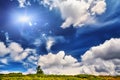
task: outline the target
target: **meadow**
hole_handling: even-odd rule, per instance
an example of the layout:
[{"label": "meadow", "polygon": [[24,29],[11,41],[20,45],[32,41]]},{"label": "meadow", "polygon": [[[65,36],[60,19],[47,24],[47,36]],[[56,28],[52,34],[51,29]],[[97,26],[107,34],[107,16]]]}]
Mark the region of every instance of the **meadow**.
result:
[{"label": "meadow", "polygon": [[69,75],[48,75],[34,74],[23,75],[22,73],[11,73],[9,74],[0,74],[0,80],[120,80],[120,76],[101,76],[87,75],[83,74],[79,75],[73,75],[75,76],[71,75],[67,76]]}]

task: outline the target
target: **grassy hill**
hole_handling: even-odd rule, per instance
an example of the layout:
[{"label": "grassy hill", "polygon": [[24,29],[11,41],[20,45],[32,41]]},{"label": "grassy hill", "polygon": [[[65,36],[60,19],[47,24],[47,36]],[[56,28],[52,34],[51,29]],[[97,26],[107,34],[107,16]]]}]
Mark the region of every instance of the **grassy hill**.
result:
[{"label": "grassy hill", "polygon": [[20,73],[12,73],[8,74],[0,74],[0,80],[120,80],[120,76],[100,76],[86,75],[80,74],[82,75],[76,75],[74,76],[70,75],[72,76],[62,75],[43,75],[33,74],[23,75]]}]

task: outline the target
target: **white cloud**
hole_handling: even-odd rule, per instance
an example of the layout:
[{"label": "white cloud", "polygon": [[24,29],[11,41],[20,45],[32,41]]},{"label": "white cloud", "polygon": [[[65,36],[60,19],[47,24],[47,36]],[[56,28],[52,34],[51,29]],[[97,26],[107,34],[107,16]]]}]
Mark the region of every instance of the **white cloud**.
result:
[{"label": "white cloud", "polygon": [[38,57],[34,55],[28,57],[28,61],[33,64],[37,65],[37,63]]},{"label": "white cloud", "polygon": [[21,8],[25,7],[32,4],[30,2],[29,0],[18,0],[19,4],[20,9]]},{"label": "white cloud", "polygon": [[[22,62],[25,58],[27,61],[28,62],[24,62],[26,67],[29,69],[27,70],[29,71],[23,73],[35,73],[35,69],[31,69],[31,67],[36,66],[34,65],[40,65],[45,73],[48,74],[64,74],[69,75],[84,74],[101,75],[120,75],[120,55],[119,57],[120,50],[119,45],[120,47],[120,38],[113,38],[111,39],[106,41],[102,44],[98,45],[100,46],[95,46],[90,49],[91,50],[86,51],[84,55],[81,56],[81,62],[80,62],[75,58],[70,55],[65,55],[65,52],[63,51],[58,52],[57,54],[49,53],[46,55],[40,55],[38,60],[38,55],[37,55],[35,50],[27,48],[28,49],[24,49],[17,43],[13,42],[8,46],[10,47],[5,47],[2,42],[2,46],[6,49],[9,49],[9,55],[11,55],[6,57],[8,58],[1,58],[1,60],[0,62],[4,64],[8,64],[9,61],[11,61],[10,57],[11,59],[12,57],[12,61]],[[13,58],[13,54],[15,55]],[[27,66],[28,63],[28,67]],[[38,64],[37,63],[38,61]]]},{"label": "white cloud", "polygon": [[25,49],[23,52],[19,53],[16,54],[16,56],[13,52],[11,55],[11,58],[15,61],[19,61],[17,62],[24,60],[26,58],[28,58],[26,57],[31,54],[29,53],[33,50],[29,49]]},{"label": "white cloud", "polygon": [[6,58],[2,58],[1,60],[0,58],[0,62],[4,64],[8,64],[8,62]]},{"label": "white cloud", "polygon": [[120,50],[119,45],[120,47],[120,41],[119,37],[118,39],[116,38],[112,38],[114,39],[109,40],[102,44],[98,46],[93,47],[89,50],[82,56],[81,57],[81,62],[78,62],[77,59],[76,59],[70,55],[65,55],[65,52],[63,51],[58,52],[57,54],[49,53],[47,54],[49,55],[41,55],[38,61],[38,65],[41,65],[42,68],[46,74],[64,74],[68,75],[83,74],[101,75],[120,75],[120,55],[119,57]]},{"label": "white cloud", "polygon": [[33,68],[29,68],[26,72],[23,72],[24,75],[29,74],[35,74],[36,72]]},{"label": "white cloud", "polygon": [[98,45],[100,46],[95,46],[93,47],[89,50],[82,56],[81,56],[83,64],[83,65],[86,64],[88,66],[94,66],[95,70],[97,73],[97,74],[101,74],[102,72],[102,74],[113,75],[120,75],[120,61],[119,63],[120,59],[120,55],[119,57],[120,53],[120,46],[119,48],[120,44],[120,39],[118,38],[113,38],[111,39],[106,41],[102,44]]},{"label": "white cloud", "polygon": [[[38,59],[38,55],[36,54],[36,50],[35,49],[25,48],[27,49],[21,48],[23,47],[19,44],[15,42],[11,42],[8,46],[7,48],[6,45],[2,42],[0,42],[0,63],[4,64],[2,65],[0,65],[0,67],[4,67],[6,65],[10,64],[10,62],[18,62],[22,63],[23,67],[27,69],[27,71],[22,73],[24,74],[35,73],[36,72],[35,69],[30,69],[31,67],[34,68],[35,68],[35,67],[37,64]],[[0,71],[0,73],[7,74],[7,73],[16,72],[20,72],[18,71]]]},{"label": "white cloud", "polygon": [[3,57],[9,53],[9,50],[3,42],[0,42],[0,57]]},{"label": "white cloud", "polygon": [[99,14],[105,13],[104,12],[106,9],[106,3],[105,2],[101,0],[102,1],[98,1],[97,4],[90,10],[94,13]]},{"label": "white cloud", "polygon": [[116,74],[116,70],[115,69],[116,65],[114,65],[114,63],[110,60],[103,60],[99,58],[95,59],[94,59],[87,61],[82,61],[82,66],[81,67],[82,73],[88,74],[99,75],[119,75],[117,74]]},{"label": "white cloud", "polygon": [[[2,42],[0,42],[0,57],[6,58],[5,57],[7,58],[5,59],[3,59],[1,58],[1,62],[5,64],[9,61],[22,62],[22,60],[26,59],[31,53],[34,54],[36,53],[35,49],[31,49],[29,48],[23,49],[21,45],[15,42],[11,42],[8,46],[7,48],[6,45]],[[6,54],[7,56],[5,56]],[[9,55],[7,55],[7,54],[8,54]],[[9,60],[8,61],[8,59],[9,59]]]},{"label": "white cloud", "polygon": [[46,43],[46,49],[49,51],[54,44],[55,42],[54,38],[50,37],[48,37]]},{"label": "white cloud", "polygon": [[22,52],[23,50],[23,49],[20,44],[16,43],[17,42],[12,42],[11,44],[10,42],[9,49],[11,49],[11,51],[18,53]]},{"label": "white cloud", "polygon": [[12,60],[20,62],[19,61],[25,60],[23,59],[27,58],[28,54],[29,56],[31,52],[35,52],[34,51],[33,49],[26,48],[28,49],[23,49],[20,44],[14,42],[10,43],[10,44],[8,48],[10,51],[10,56]]},{"label": "white cloud", "polygon": [[93,47],[85,53],[82,57],[82,59],[83,61],[91,59],[100,58],[105,60],[114,59],[120,59],[120,54],[119,56],[120,52],[120,46],[119,48],[120,44],[120,39],[118,38],[113,38],[111,39],[106,41],[102,44],[101,44],[98,46]]},{"label": "white cloud", "polygon": [[48,55],[46,55],[40,56],[40,57],[38,61],[38,65],[42,65],[41,66],[43,69],[45,73],[50,74],[75,74],[79,73],[79,70],[77,70],[77,66],[80,64],[76,61],[78,60],[74,58],[70,55],[65,55],[64,51],[61,51],[56,54],[48,53]]},{"label": "white cloud", "polygon": [[[106,8],[106,4],[105,0],[44,0],[41,2],[45,7],[46,5],[50,7],[50,9],[56,8],[60,10],[61,16],[63,20],[65,20],[61,26],[63,28],[71,27],[69,26],[72,25],[75,27],[80,26],[80,27],[85,24],[95,23],[93,22],[95,22],[94,17],[96,15],[100,15],[105,12]],[[90,20],[92,21],[89,21]]]},{"label": "white cloud", "polygon": [[50,51],[52,46],[57,43],[63,43],[68,41],[62,36],[44,36],[44,38],[46,42],[46,48],[49,53]]},{"label": "white cloud", "polygon": [[25,7],[26,0],[18,0],[20,8],[21,7]]}]

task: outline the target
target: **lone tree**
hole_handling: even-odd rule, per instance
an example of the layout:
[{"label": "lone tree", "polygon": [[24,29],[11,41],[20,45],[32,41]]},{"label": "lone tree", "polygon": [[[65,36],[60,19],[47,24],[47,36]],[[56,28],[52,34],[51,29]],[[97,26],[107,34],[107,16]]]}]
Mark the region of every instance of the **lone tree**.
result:
[{"label": "lone tree", "polygon": [[42,70],[40,65],[38,67],[37,65],[36,71],[37,69],[37,74],[44,74]]}]

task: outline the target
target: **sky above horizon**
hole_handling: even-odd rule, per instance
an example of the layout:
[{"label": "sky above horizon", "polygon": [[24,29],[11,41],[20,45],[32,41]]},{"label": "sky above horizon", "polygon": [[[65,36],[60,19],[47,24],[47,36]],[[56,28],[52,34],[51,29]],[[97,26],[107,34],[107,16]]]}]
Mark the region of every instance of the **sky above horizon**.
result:
[{"label": "sky above horizon", "polygon": [[25,74],[30,73],[36,73],[36,68],[39,64],[43,70],[47,74],[64,74],[68,75],[81,74],[107,75],[120,75],[120,18],[120,0],[0,0],[0,73],[21,72]]}]

